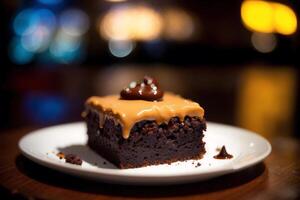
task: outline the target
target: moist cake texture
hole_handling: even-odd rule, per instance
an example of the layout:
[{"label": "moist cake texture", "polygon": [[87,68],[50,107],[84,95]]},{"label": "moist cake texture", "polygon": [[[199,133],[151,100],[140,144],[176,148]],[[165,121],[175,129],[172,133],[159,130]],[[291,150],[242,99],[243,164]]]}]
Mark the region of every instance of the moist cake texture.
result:
[{"label": "moist cake texture", "polygon": [[[131,84],[132,87],[128,90],[124,89],[123,91],[127,92],[125,100],[122,95],[112,95],[104,97],[91,97],[86,101],[84,115],[87,124],[88,144],[90,148],[120,168],[128,168],[139,167],[156,164],[170,163],[175,161],[201,158],[205,152],[205,144],[202,140],[206,129],[206,125],[204,117],[204,110],[199,104],[170,93],[156,92],[150,89],[158,89],[158,83],[148,78],[144,83],[138,84]],[[147,92],[147,96],[141,94],[142,89]],[[157,101],[155,95],[151,95],[150,91],[157,95]],[[132,91],[136,93],[132,97]]]}]

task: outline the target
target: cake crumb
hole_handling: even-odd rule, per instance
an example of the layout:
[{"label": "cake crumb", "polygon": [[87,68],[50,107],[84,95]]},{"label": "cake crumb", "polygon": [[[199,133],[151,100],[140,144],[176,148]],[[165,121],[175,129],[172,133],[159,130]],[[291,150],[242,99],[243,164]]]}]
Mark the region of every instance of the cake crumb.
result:
[{"label": "cake crumb", "polygon": [[82,163],[82,159],[78,156],[74,154],[67,154],[66,156],[65,154],[66,163],[74,164],[77,165],[81,165]]},{"label": "cake crumb", "polygon": [[60,152],[55,155],[60,159],[61,159],[65,158],[65,154],[62,152]]},{"label": "cake crumb", "polygon": [[213,157],[216,159],[230,159],[234,157],[230,154],[228,153],[227,152],[227,151],[225,146],[224,144],[218,154]]},{"label": "cake crumb", "polygon": [[195,167],[196,168],[201,166],[202,165],[198,162]]},{"label": "cake crumb", "polygon": [[103,164],[106,165],[106,162],[104,160]]}]

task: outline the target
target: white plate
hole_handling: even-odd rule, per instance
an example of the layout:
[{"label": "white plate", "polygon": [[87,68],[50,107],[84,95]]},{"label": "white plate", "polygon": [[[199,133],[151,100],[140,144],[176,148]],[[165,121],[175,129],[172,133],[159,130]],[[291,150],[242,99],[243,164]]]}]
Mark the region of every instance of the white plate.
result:
[{"label": "white plate", "polygon": [[[99,156],[92,151],[85,145],[87,140],[86,127],[83,122],[74,123],[55,126],[38,130],[24,136],[19,142],[19,147],[24,155],[30,159],[42,165],[70,174],[90,179],[99,180],[107,182],[127,184],[173,184],[184,183],[203,180],[214,177],[238,171],[245,168],[253,165],[261,161],[269,155],[271,151],[271,146],[267,140],[260,136],[252,132],[242,129],[230,126],[214,123],[207,123],[208,130],[205,135],[206,148],[207,152],[201,160],[190,160],[176,163],[153,166],[131,169],[118,169],[103,158]],[[73,153],[79,155],[83,160],[82,166],[73,165],[65,162],[64,159],[60,160],[56,155],[60,151],[67,153]],[[225,145],[228,152],[234,156],[232,159],[222,160],[215,159],[212,157],[218,153],[217,149],[223,145]],[[202,166],[195,167],[199,161]]]}]

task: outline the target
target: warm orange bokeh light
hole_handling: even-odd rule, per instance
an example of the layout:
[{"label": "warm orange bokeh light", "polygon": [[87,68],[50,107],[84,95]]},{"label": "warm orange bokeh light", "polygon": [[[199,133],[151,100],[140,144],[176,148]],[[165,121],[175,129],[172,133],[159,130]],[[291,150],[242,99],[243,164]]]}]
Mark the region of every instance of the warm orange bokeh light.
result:
[{"label": "warm orange bokeh light", "polygon": [[133,6],[129,7],[125,7],[111,10],[103,18],[100,23],[100,32],[103,37],[107,39],[120,40],[152,40],[156,38],[160,35],[162,28],[163,23],[160,15],[154,10],[148,7],[144,6]]},{"label": "warm orange bokeh light", "polygon": [[277,33],[285,35],[290,35],[296,32],[297,26],[297,18],[295,12],[289,7],[283,4],[266,1],[254,0],[247,0],[242,3],[241,10],[241,17],[243,22],[246,27],[252,31],[260,32],[265,33]]},{"label": "warm orange bokeh light", "polygon": [[175,40],[184,40],[190,38],[194,32],[195,26],[193,19],[187,12],[181,9],[177,8],[170,8],[166,9],[160,13],[156,11],[152,8],[148,6],[144,5],[140,5],[136,6],[125,6],[121,7],[119,6],[115,7],[106,14],[101,18],[99,20],[97,25],[101,36],[107,40],[128,40],[126,41],[140,40],[145,41],[157,39],[162,36],[168,39]]},{"label": "warm orange bokeh light", "polygon": [[174,8],[170,9],[167,9],[164,13],[165,31],[164,30],[165,36],[165,37],[169,39],[182,40],[189,38],[193,34],[194,30],[194,23],[192,18],[188,13],[183,10]]}]

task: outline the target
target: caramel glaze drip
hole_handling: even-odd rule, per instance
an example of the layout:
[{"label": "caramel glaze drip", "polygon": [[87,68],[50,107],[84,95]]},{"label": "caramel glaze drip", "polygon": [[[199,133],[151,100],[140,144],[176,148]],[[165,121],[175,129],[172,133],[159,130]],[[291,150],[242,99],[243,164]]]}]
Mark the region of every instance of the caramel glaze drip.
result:
[{"label": "caramel glaze drip", "polygon": [[143,80],[144,81],[140,83],[134,82],[132,82],[128,85],[130,86],[125,88],[120,92],[121,99],[130,100],[140,100],[153,101],[157,101],[162,100],[163,94],[163,92],[159,86],[157,81],[151,77],[147,76],[145,76]]},{"label": "caramel glaze drip", "polygon": [[132,100],[119,99],[119,95],[114,95],[102,97],[91,97],[87,100],[86,105],[87,107],[92,108],[98,110],[99,114],[104,115],[111,115],[115,118],[119,120],[122,126],[123,132],[123,138],[128,139],[130,131],[134,124],[140,121],[145,120],[155,120],[159,124],[168,122],[172,117],[179,117],[183,121],[184,117],[188,115],[192,117],[196,116],[202,119],[204,115],[204,111],[202,107],[197,103],[183,98],[177,95],[170,93],[166,92],[162,100],[158,101]]},{"label": "caramel glaze drip", "polygon": [[225,146],[223,145],[219,153],[220,154],[215,155],[214,158],[217,159],[230,159],[234,157],[232,155],[227,153]]}]

